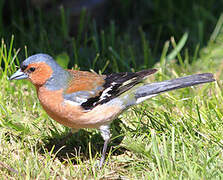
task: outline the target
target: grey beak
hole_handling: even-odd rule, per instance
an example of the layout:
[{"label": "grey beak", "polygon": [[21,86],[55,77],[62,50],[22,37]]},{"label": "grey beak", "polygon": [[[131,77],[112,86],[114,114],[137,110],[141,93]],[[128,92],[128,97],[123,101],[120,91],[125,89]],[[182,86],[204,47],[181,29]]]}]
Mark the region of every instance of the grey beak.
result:
[{"label": "grey beak", "polygon": [[9,79],[9,80],[13,80],[26,79],[28,78],[28,75],[21,71],[21,69],[20,69],[14,73]]}]

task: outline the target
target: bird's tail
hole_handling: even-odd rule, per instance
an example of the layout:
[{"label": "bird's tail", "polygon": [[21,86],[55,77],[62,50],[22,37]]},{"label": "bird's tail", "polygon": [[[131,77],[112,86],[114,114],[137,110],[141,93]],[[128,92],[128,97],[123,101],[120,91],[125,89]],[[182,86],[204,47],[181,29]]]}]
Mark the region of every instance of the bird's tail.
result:
[{"label": "bird's tail", "polygon": [[213,74],[209,73],[205,73],[203,74],[197,74],[184,77],[177,78],[172,80],[168,80],[160,82],[150,83],[152,84],[146,84],[135,89],[135,103],[137,104],[145,100],[155,96],[159,94],[164,92],[169,91],[176,89],[192,86],[204,83],[212,82],[215,81]]}]

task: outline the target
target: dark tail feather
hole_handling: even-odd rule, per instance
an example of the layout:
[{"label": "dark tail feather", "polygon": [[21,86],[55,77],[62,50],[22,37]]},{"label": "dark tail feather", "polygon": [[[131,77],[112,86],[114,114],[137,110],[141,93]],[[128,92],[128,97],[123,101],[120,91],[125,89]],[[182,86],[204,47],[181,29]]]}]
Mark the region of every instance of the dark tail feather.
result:
[{"label": "dark tail feather", "polygon": [[205,73],[203,74],[197,74],[184,77],[181,77],[176,79],[159,82],[148,84],[142,86],[138,88],[137,89],[135,93],[136,101],[137,99],[136,103],[139,103],[143,101],[160,93],[173,90],[176,89],[192,86],[204,83],[212,82],[216,80],[213,78],[213,74],[209,73]]}]

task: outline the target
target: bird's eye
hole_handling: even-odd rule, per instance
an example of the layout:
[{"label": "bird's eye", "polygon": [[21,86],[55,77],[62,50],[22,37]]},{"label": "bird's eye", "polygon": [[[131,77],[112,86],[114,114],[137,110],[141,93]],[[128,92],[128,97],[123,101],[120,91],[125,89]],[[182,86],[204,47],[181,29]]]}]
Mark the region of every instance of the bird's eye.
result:
[{"label": "bird's eye", "polygon": [[29,70],[30,72],[34,72],[35,70],[34,66],[33,68],[32,66]]}]

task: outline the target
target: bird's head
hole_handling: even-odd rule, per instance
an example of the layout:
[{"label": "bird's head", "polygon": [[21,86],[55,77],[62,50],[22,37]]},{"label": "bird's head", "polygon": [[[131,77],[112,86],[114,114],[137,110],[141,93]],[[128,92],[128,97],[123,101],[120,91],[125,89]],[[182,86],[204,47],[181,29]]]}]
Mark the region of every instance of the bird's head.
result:
[{"label": "bird's head", "polygon": [[59,89],[63,87],[61,86],[64,86],[66,81],[70,75],[68,71],[66,71],[56,63],[52,57],[46,54],[36,54],[29,57],[22,62],[20,66],[20,69],[13,74],[9,79],[10,80],[28,79],[29,80],[37,87],[45,85],[50,89]]}]

